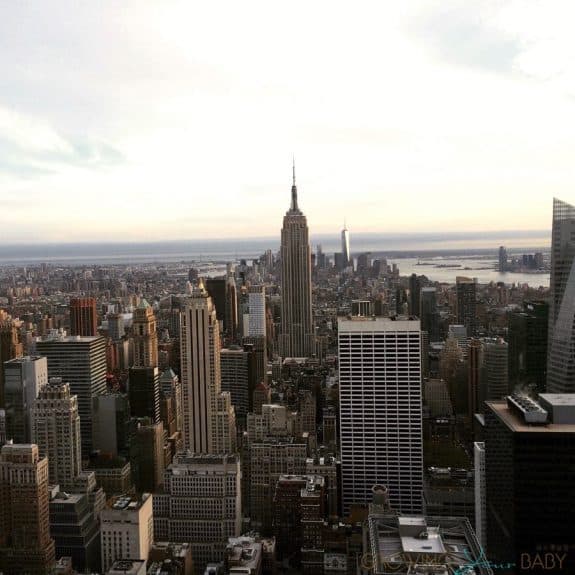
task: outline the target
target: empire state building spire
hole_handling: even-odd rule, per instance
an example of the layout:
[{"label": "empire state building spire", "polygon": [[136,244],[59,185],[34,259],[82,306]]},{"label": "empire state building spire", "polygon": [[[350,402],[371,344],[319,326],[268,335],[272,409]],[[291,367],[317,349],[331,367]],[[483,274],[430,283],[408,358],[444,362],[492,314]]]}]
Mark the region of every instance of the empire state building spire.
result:
[{"label": "empire state building spire", "polygon": [[295,173],[295,160],[294,158],[292,168],[292,181],[291,196],[291,200],[290,213],[301,213],[298,207],[297,198],[297,191]]}]

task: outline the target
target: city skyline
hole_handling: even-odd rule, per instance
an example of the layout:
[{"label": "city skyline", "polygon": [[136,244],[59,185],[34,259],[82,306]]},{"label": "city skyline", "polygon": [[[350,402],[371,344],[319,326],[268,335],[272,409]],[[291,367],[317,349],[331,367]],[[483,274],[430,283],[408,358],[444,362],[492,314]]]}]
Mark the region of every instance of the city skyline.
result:
[{"label": "city skyline", "polygon": [[[445,230],[541,229],[550,225],[552,195],[569,201],[575,178],[570,153],[575,117],[568,4],[548,10],[541,4],[441,2],[392,7],[371,2],[352,12],[340,3],[299,4],[273,8],[266,3],[192,6],[178,1],[162,3],[138,2],[60,5],[67,18],[54,20],[52,6],[4,5],[0,32],[4,91],[0,99],[0,182],[3,187],[0,218],[1,241],[96,241],[112,237],[125,241],[207,237],[256,237],[276,235],[281,221],[268,216],[281,208],[292,152],[298,163],[298,178],[306,193],[300,200],[315,234],[338,229],[345,216],[352,233]],[[473,210],[464,209],[474,197]]]}]

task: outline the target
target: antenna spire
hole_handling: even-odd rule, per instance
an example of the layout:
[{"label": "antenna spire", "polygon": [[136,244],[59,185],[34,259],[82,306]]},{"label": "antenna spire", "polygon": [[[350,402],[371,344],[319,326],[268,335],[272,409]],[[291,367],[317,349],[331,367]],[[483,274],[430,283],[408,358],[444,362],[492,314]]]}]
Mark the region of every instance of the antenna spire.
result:
[{"label": "antenna spire", "polygon": [[299,212],[297,201],[297,191],[295,173],[295,157],[292,157],[292,175],[293,181],[292,179],[291,200],[291,211]]}]

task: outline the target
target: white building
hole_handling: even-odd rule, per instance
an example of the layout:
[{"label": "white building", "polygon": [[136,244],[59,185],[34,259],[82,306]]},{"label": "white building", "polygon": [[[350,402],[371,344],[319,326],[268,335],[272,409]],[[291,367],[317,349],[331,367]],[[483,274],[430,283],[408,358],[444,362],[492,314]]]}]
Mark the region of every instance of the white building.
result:
[{"label": "white building", "polygon": [[39,392],[48,382],[48,365],[46,357],[32,356],[28,356],[9,360],[4,363],[4,382],[0,382],[4,387],[6,426],[6,439],[12,439],[14,443],[23,444],[31,443],[32,427],[31,410]]},{"label": "white building", "polygon": [[421,513],[423,501],[422,490],[423,476],[421,371],[421,333],[419,320],[353,317],[338,319],[340,418],[340,435],[342,474],[342,500],[345,514],[353,503],[366,504],[371,502],[373,485],[382,484],[389,488],[391,506],[402,513]]},{"label": "white building", "polygon": [[114,499],[111,507],[105,509],[100,513],[101,533],[102,566],[104,573],[108,571],[114,562],[118,559],[147,560],[150,548],[154,541],[152,494],[145,493],[139,498],[133,498],[129,496],[124,496]]},{"label": "white building", "polygon": [[475,499],[475,530],[477,538],[481,546],[485,547],[487,542],[486,537],[486,490],[485,467],[485,446],[484,442],[474,442],[474,449]]},{"label": "white building", "polygon": [[54,485],[58,484],[63,487],[71,485],[77,479],[81,472],[81,439],[77,397],[70,394],[69,383],[63,383],[60,378],[52,378],[49,383],[40,390],[32,411],[32,430],[33,442],[38,445],[41,456],[47,456],[49,465],[49,476],[50,484]]},{"label": "white building", "polygon": [[182,452],[176,456],[164,475],[164,491],[154,496],[154,526],[155,538],[160,541],[181,542],[191,542],[194,566],[198,573],[203,573],[203,569],[208,562],[221,561],[229,538],[239,536],[241,532],[242,513],[241,500],[241,475],[239,458],[234,455],[194,455],[189,452]]},{"label": "white building", "polygon": [[265,294],[265,287],[261,285],[253,285],[248,288],[248,298],[249,316],[247,333],[245,330],[243,334],[252,337],[266,337],[266,317]]}]

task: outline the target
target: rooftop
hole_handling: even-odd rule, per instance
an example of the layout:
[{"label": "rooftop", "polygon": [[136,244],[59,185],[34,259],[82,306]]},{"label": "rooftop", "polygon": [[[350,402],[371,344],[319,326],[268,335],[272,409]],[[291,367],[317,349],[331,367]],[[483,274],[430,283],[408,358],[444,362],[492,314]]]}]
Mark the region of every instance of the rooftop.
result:
[{"label": "rooftop", "polygon": [[374,575],[427,573],[431,571],[437,575],[457,572],[468,575],[492,575],[491,569],[481,563],[481,548],[467,519],[454,517],[399,516],[392,514],[372,514],[369,518],[369,534],[371,546]]},{"label": "rooftop", "polygon": [[[554,417],[551,423],[543,424],[539,423],[534,425],[521,416],[519,412],[511,410],[506,401],[489,401],[485,403],[491,410],[511,431],[525,433],[575,433],[575,419],[568,419],[566,423],[555,423],[560,418]],[[561,405],[555,404],[550,404],[556,408],[561,408]],[[569,411],[572,407],[567,405]]]}]

